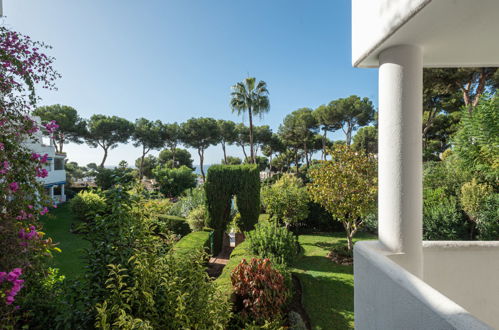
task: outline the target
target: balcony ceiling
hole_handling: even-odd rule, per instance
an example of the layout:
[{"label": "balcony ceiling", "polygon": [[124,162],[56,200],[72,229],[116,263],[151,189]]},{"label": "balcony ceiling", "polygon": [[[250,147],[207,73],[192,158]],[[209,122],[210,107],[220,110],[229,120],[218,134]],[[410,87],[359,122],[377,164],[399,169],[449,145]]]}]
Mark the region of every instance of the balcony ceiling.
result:
[{"label": "balcony ceiling", "polygon": [[425,67],[448,67],[499,66],[499,0],[352,0],[352,62],[355,67],[379,67],[378,56],[381,51],[394,45],[409,44],[421,46],[423,50],[423,63]]}]

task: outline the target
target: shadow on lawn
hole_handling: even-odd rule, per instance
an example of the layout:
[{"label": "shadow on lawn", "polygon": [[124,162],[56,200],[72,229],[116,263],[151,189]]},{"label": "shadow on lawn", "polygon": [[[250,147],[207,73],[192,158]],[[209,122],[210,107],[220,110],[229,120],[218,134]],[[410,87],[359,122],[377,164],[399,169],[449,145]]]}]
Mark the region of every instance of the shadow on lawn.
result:
[{"label": "shadow on lawn", "polygon": [[312,321],[312,329],[349,329],[353,328],[353,288],[352,284],[330,277],[314,276],[309,273],[296,273],[304,289],[303,302],[307,312]]},{"label": "shadow on lawn", "polygon": [[331,273],[331,272],[343,274],[353,274],[353,267],[338,264],[329,259],[324,256],[300,256],[294,264],[294,268],[300,271],[305,272],[309,271]]}]

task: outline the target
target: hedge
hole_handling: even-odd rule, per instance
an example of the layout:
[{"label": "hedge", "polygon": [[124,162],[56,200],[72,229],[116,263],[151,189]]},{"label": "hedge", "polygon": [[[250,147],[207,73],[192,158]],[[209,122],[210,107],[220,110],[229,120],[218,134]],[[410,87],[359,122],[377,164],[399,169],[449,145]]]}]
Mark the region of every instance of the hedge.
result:
[{"label": "hedge", "polygon": [[174,246],[174,250],[178,253],[185,254],[190,253],[194,250],[204,249],[205,251],[209,251],[210,239],[209,240],[210,235],[210,231],[196,231],[198,232],[193,232],[185,236],[178,241]]},{"label": "hedge", "polygon": [[167,215],[157,215],[157,223],[160,228],[160,231],[165,231],[167,230],[181,236],[184,236],[191,233],[190,227],[185,218],[175,216]]},{"label": "hedge", "polygon": [[222,243],[222,235],[230,222],[231,200],[235,194],[238,211],[241,215],[240,222],[240,228],[244,231],[252,230],[258,221],[260,210],[260,183],[259,170],[257,165],[213,165],[208,170],[207,179],[205,185],[206,198],[208,211],[208,219],[207,223],[209,227],[215,230],[214,237],[214,255],[220,251]]},{"label": "hedge", "polygon": [[231,253],[230,258],[228,262],[224,268],[221,274],[215,281],[219,287],[222,292],[228,295],[232,295],[233,289],[230,275],[232,271],[241,261],[243,259],[251,260],[253,258],[258,258],[258,256],[251,253],[249,246],[249,242],[246,240],[237,246]]}]

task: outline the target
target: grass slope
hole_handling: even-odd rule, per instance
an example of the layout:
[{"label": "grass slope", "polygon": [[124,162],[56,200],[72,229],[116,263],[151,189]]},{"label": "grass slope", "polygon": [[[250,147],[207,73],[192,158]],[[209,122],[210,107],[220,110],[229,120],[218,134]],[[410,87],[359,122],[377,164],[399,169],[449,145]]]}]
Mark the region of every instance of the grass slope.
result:
[{"label": "grass slope", "polygon": [[[354,329],[353,282],[353,266],[341,266],[325,257],[334,245],[346,244],[345,233],[331,234],[299,235],[299,241],[304,250],[303,255],[299,256],[293,264],[292,270],[299,278],[303,288],[303,304],[311,320],[313,329]],[[355,240],[375,239],[373,235],[358,233]]]},{"label": "grass slope", "polygon": [[81,258],[83,249],[87,247],[89,243],[81,238],[79,235],[71,233],[70,228],[72,221],[76,222],[70,210],[68,202],[54,209],[40,219],[43,224],[43,231],[46,233],[47,237],[51,237],[54,242],[58,243],[58,247],[63,251],[60,253],[54,252],[53,266],[60,269],[60,273],[64,275],[69,279],[74,279],[83,273],[84,267],[84,263]]}]

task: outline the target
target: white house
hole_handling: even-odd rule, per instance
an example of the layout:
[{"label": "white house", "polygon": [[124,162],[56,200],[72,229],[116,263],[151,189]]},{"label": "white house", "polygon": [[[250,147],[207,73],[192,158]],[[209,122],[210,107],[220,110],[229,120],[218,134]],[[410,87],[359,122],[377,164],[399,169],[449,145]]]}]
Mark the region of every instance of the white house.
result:
[{"label": "white house", "polygon": [[[47,164],[45,163],[44,167],[48,172],[48,176],[44,178],[39,178],[43,183],[48,195],[53,199],[56,204],[61,203],[66,201],[65,189],[66,181],[65,160],[66,156],[65,154],[57,153],[51,138],[49,144],[44,143],[42,132],[38,131],[35,136],[34,140],[25,143],[25,146],[34,152],[43,155],[48,154]],[[34,119],[40,127],[41,122],[39,117],[34,117]]]},{"label": "white house", "polygon": [[357,329],[484,329],[499,328],[499,242],[422,242],[422,67],[474,67],[499,66],[499,0],[352,0],[352,62],[355,67],[364,68],[375,67],[379,69],[379,240],[356,243],[354,251],[355,298],[355,324]]}]

